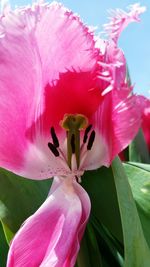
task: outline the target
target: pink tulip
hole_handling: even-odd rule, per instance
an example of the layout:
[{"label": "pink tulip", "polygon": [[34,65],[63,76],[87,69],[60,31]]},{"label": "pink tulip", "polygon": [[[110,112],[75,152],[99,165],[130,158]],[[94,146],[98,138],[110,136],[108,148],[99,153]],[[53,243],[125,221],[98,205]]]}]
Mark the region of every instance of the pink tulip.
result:
[{"label": "pink tulip", "polygon": [[93,37],[93,33],[83,24],[77,16],[59,4],[53,3],[51,4],[34,4],[30,7],[17,9],[13,11],[6,8],[0,18],[0,145],[0,166],[25,177],[37,180],[55,176],[50,193],[43,205],[24,223],[12,241],[8,257],[7,267],[69,267],[74,266],[79,249],[79,245],[90,213],[90,201],[88,195],[78,183],[84,171],[98,168],[103,165],[109,166],[114,157],[129,144],[137,132],[140,125],[140,119],[141,115],[136,106],[136,96],[131,95],[131,90],[126,81],[126,62],[123,53],[117,46],[117,40],[122,30],[130,22],[139,20],[139,14],[145,10],[138,5],[134,5],[128,13],[118,10],[107,28],[109,35],[108,41]]}]

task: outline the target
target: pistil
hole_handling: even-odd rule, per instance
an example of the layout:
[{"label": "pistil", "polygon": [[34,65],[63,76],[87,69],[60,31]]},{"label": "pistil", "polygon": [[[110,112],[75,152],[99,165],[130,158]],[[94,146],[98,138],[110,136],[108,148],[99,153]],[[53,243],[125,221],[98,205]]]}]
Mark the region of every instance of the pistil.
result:
[{"label": "pistil", "polygon": [[74,115],[70,114],[66,114],[61,122],[61,127],[65,129],[67,133],[67,159],[69,168],[71,169],[72,155],[75,154],[77,168],[79,168],[80,162],[80,131],[86,129],[86,128],[88,124],[88,120],[84,115],[78,114]]}]

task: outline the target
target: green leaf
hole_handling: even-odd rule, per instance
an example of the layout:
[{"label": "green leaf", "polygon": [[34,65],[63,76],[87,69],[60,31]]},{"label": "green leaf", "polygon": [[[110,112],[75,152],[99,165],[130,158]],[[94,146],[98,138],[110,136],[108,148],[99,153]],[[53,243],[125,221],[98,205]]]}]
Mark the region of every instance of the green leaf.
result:
[{"label": "green leaf", "polygon": [[91,200],[91,208],[92,206],[91,214],[92,214],[97,218],[99,222],[105,226],[112,234],[114,236],[118,239],[120,243],[123,243],[123,239],[121,222],[119,209],[116,191],[111,168],[107,168],[103,167],[97,170],[85,172],[85,173],[82,179],[82,185],[85,189],[89,195]]},{"label": "green leaf", "polygon": [[[145,170],[149,172],[150,172],[150,164],[146,164],[134,162],[129,162],[128,161],[127,166],[131,165],[129,166],[133,165],[131,166],[136,166],[137,168]],[[126,167],[126,164],[125,165]]]},{"label": "green leaf", "polygon": [[12,173],[2,169],[0,169],[0,218],[2,221],[6,236],[9,242],[12,236],[18,229],[25,219],[35,212],[42,203],[46,198],[50,188],[51,180],[37,181],[26,179],[18,176]]},{"label": "green leaf", "polygon": [[[96,233],[97,239],[99,242],[99,248],[101,252],[102,261],[104,264],[104,261],[107,262],[108,266],[114,267],[123,266],[123,256],[121,256],[121,254],[123,255],[123,250],[122,246],[120,249],[120,244],[111,234],[106,227],[105,227],[101,224],[92,216],[91,217],[91,222],[92,222]],[[122,253],[120,254],[119,252],[121,249]]]},{"label": "green leaf", "polygon": [[125,164],[124,164],[127,175],[128,175],[130,184],[132,189],[133,195],[137,205],[137,207],[141,222],[145,237],[150,248],[150,165],[146,164],[132,163],[127,163]]},{"label": "green leaf", "polygon": [[81,242],[80,247],[80,248],[77,259],[77,266],[80,267],[93,267],[90,264],[90,257],[88,249],[88,246],[85,234],[84,235]]},{"label": "green leaf", "polygon": [[9,229],[7,225],[5,225],[2,221],[2,224],[5,236],[7,243],[9,244],[12,239],[14,235],[14,233]]},{"label": "green leaf", "polygon": [[120,211],[122,223],[123,231],[124,242],[125,254],[125,258],[124,267],[149,267],[150,263],[150,251],[144,236],[142,228],[136,207],[132,194],[131,190],[126,174],[119,158],[117,158],[113,161],[112,165],[112,169],[113,171],[117,194]]},{"label": "green leaf", "polygon": [[100,253],[98,246],[97,240],[95,234],[95,232],[91,223],[89,222],[87,226],[87,235],[89,251],[90,257],[91,266],[102,267],[102,261]]},{"label": "green leaf", "polygon": [[143,134],[142,129],[140,129],[137,135],[130,145],[129,146],[129,161],[145,163],[150,163],[150,160],[148,148],[145,141]]},{"label": "green leaf", "polygon": [[5,267],[6,266],[6,262],[8,250],[8,244],[7,244],[3,230],[3,228],[1,222],[0,223],[0,265],[1,267]]},{"label": "green leaf", "polygon": [[83,239],[81,242],[81,245],[77,260],[78,267],[92,267],[94,266],[99,267],[103,267],[101,259],[101,257],[97,241],[94,230],[91,223],[89,222],[87,225]]}]

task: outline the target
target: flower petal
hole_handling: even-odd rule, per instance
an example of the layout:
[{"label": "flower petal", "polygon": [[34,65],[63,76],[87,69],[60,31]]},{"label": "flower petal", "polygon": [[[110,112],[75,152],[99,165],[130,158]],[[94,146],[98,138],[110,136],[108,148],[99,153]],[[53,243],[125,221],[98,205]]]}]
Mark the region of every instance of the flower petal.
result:
[{"label": "flower petal", "polygon": [[48,143],[50,139],[43,137],[40,124],[33,125],[41,111],[41,102],[42,82],[41,65],[35,41],[34,30],[36,22],[35,16],[27,8],[26,12],[16,10],[16,11],[8,12],[6,16],[1,17],[0,22],[1,31],[0,46],[0,96],[0,130],[0,166],[10,170],[18,174],[26,177],[38,179],[51,177],[55,174],[64,174],[66,167],[58,157],[57,161],[55,157],[48,149]]},{"label": "flower petal", "polygon": [[0,19],[0,93],[1,97],[0,102],[0,166],[8,169],[18,174],[29,178],[42,179],[50,177],[54,175],[61,175],[65,174],[67,166],[59,158],[55,158],[48,148],[48,142],[51,142],[50,132],[50,127],[57,125],[56,129],[59,135],[59,140],[64,142],[59,124],[65,113],[82,113],[88,116],[95,111],[98,106],[101,99],[101,88],[99,78],[97,77],[99,54],[99,49],[95,47],[93,35],[89,31],[87,27],[82,24],[78,17],[57,3],[40,5],[35,4],[31,7],[17,9],[14,11],[6,12]]},{"label": "flower petal", "polygon": [[10,170],[20,172],[20,170],[23,166],[25,150],[26,152],[28,149],[28,141],[26,137],[26,129],[31,124],[33,116],[35,112],[35,107],[39,99],[40,74],[39,64],[35,49],[32,43],[32,37],[30,33],[32,29],[28,24],[24,26],[24,22],[18,19],[18,17],[10,13],[8,17],[2,17],[0,20],[1,35],[0,42],[0,93],[0,141],[0,166],[10,169]]},{"label": "flower petal", "polygon": [[89,199],[84,190],[78,185],[73,185],[69,177],[62,180],[57,178],[57,186],[53,192],[46,200],[42,206],[38,209],[36,213],[27,219],[14,238],[11,245],[8,257],[7,267],[37,266],[46,267],[44,266],[59,267],[73,267],[76,259],[79,248],[79,242],[89,215],[90,205]]}]

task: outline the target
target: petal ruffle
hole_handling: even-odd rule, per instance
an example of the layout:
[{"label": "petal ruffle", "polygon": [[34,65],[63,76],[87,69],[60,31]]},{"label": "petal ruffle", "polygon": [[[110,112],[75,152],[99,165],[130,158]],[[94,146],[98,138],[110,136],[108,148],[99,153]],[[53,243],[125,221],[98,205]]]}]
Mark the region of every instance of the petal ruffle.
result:
[{"label": "petal ruffle", "polygon": [[140,19],[139,17],[141,13],[145,12],[146,8],[142,6],[141,7],[139,3],[135,3],[137,4],[130,5],[128,9],[129,9],[129,12],[126,12],[120,9],[112,10],[111,9],[110,16],[111,14],[111,19],[110,23],[104,25],[104,28],[106,32],[112,40],[116,43],[117,43],[119,37],[122,31],[127,27],[129,23],[133,22],[137,22],[141,20]]},{"label": "petal ruffle", "polygon": [[55,82],[59,77],[59,73],[65,73],[69,70],[79,72],[87,72],[95,69],[99,58],[99,49],[95,48],[95,43],[93,37],[93,35],[85,25],[81,22],[79,17],[72,12],[61,5],[61,4],[55,2],[51,4],[43,6],[39,6],[35,9],[39,17],[39,23],[37,23],[36,32],[35,30],[36,39],[41,59],[44,78],[44,84]]},{"label": "petal ruffle", "polygon": [[82,187],[75,182],[72,185],[72,178],[67,177],[66,179],[62,180],[57,177],[57,184],[54,191],[50,195],[44,203],[35,214],[28,218],[16,235],[12,241],[8,257],[7,267],[18,267],[39,266],[43,267],[47,266],[56,267],[72,267],[74,266],[79,248],[79,243],[84,231],[90,210],[90,202],[86,193]]}]

